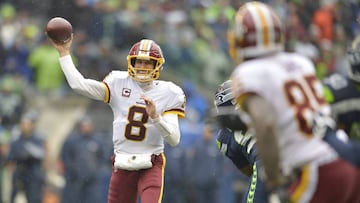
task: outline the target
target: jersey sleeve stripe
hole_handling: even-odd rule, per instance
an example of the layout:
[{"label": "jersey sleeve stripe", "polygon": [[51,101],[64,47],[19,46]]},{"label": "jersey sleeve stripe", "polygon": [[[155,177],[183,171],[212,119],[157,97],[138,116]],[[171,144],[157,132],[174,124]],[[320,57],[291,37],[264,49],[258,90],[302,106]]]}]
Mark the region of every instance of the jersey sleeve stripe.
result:
[{"label": "jersey sleeve stripe", "polygon": [[255,95],[255,93],[251,92],[246,92],[244,93],[235,99],[235,104],[238,105],[243,106],[243,104],[246,98],[247,98],[252,95]]},{"label": "jersey sleeve stripe", "polygon": [[105,88],[105,92],[104,103],[109,103],[110,101],[110,90],[108,84],[104,82],[101,83],[103,84]]},{"label": "jersey sleeve stripe", "polygon": [[183,109],[171,109],[166,111],[162,114],[168,114],[169,113],[176,114],[180,117],[178,118],[185,118],[185,113]]},{"label": "jersey sleeve stripe", "polygon": [[318,169],[313,166],[307,165],[303,168],[300,180],[297,184],[295,188],[291,192],[291,200],[295,202],[305,202],[310,201],[308,198],[312,196],[308,194],[312,194],[315,192],[317,181],[318,183],[317,171]]}]

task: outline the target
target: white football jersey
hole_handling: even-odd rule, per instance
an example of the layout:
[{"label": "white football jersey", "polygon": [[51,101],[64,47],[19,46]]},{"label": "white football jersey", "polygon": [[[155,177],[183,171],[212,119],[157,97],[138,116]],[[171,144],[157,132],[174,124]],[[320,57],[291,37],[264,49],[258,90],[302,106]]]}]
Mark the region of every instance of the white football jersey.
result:
[{"label": "white football jersey", "polygon": [[182,89],[178,86],[171,82],[163,81],[159,80],[153,81],[154,85],[152,89],[145,91],[137,84],[139,83],[131,79],[126,71],[112,71],[103,81],[106,85],[108,90],[105,101],[111,106],[114,115],[113,128],[113,134],[114,152],[119,153],[127,153],[132,154],[149,153],[158,154],[163,152],[164,145],[164,141],[158,129],[150,122],[150,118],[146,112],[144,100],[140,99],[143,94],[154,101],[156,105],[156,110],[159,115],[163,115],[167,113],[175,113],[181,118],[185,116],[185,96]]},{"label": "white football jersey", "polygon": [[330,116],[330,108],[323,98],[323,90],[320,82],[315,75],[315,70],[311,61],[295,53],[280,53],[275,55],[253,60],[245,61],[236,68],[232,74],[232,79],[235,85],[233,91],[235,97],[238,98],[249,93],[254,93],[261,96],[274,106],[276,113],[276,117],[272,118],[276,120],[276,130],[279,142],[280,152],[280,157],[283,170],[287,171],[302,165],[307,162],[320,159],[325,154],[334,154],[335,152],[324,142],[320,136],[316,136],[312,130],[312,124],[314,117],[314,111],[325,116]]}]

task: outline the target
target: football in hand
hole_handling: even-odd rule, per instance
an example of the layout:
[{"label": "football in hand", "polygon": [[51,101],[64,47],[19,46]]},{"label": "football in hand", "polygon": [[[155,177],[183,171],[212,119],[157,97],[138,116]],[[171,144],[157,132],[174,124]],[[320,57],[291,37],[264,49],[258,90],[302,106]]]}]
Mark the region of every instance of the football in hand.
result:
[{"label": "football in hand", "polygon": [[70,22],[65,19],[61,17],[54,17],[48,21],[46,28],[46,35],[50,38],[56,43],[59,44],[63,44],[67,42],[70,38],[72,33],[72,26]]}]

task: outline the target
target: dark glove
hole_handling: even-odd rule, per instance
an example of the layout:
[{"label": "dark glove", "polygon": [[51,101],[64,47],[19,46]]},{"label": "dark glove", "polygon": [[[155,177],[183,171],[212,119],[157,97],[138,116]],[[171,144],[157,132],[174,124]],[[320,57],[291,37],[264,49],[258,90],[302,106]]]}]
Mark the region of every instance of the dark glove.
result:
[{"label": "dark glove", "polygon": [[218,107],[217,111],[213,111],[213,116],[218,126],[222,128],[227,128],[232,130],[233,131],[240,131],[247,132],[249,124],[250,124],[250,118],[245,112],[241,112],[238,110],[234,108],[234,106],[226,106],[222,107]]}]

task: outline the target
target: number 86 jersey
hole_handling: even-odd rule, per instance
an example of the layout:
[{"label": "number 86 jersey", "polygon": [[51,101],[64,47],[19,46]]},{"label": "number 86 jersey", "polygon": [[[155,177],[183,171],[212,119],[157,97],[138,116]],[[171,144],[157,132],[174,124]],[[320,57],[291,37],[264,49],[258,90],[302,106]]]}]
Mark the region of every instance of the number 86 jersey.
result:
[{"label": "number 86 jersey", "polygon": [[324,100],[322,85],[315,75],[314,67],[310,60],[294,53],[280,53],[270,56],[242,62],[232,73],[233,89],[233,93],[237,100],[241,105],[241,98],[249,94],[253,93],[262,97],[270,103],[274,107],[276,114],[275,121],[276,125],[276,129],[280,150],[282,167],[286,166],[292,168],[300,166],[309,161],[314,160],[331,151],[328,145],[315,135],[312,129],[312,125],[315,114],[320,114],[323,116],[330,116],[330,107]]},{"label": "number 86 jersey", "polygon": [[127,72],[123,71],[112,71],[103,81],[107,88],[107,94],[105,97],[105,102],[109,104],[113,111],[114,116],[113,127],[113,134],[114,152],[119,153],[136,154],[149,153],[158,154],[164,151],[164,140],[159,130],[152,123],[146,111],[145,101],[140,97],[144,95],[154,101],[158,115],[175,114],[180,118],[185,117],[185,96],[182,89],[178,86],[171,82],[157,80],[153,81],[152,87],[145,91],[139,86],[139,82],[135,81],[129,77]]}]

